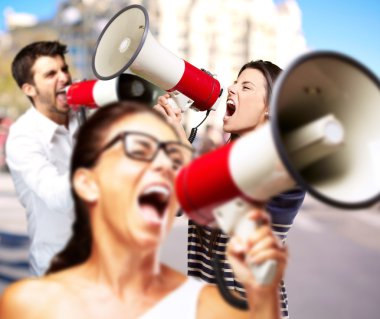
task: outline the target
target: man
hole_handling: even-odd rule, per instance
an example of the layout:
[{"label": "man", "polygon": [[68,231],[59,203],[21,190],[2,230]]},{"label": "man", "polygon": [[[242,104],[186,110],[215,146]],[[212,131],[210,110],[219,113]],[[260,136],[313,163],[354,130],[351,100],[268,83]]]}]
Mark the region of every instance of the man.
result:
[{"label": "man", "polygon": [[74,114],[70,111],[63,88],[71,83],[71,76],[64,56],[67,52],[66,46],[56,41],[44,41],[29,44],[18,53],[12,63],[12,73],[15,80],[21,89],[31,101],[32,105],[11,127],[6,145],[6,160],[9,167],[19,200],[26,210],[30,243],[30,262],[31,270],[34,275],[42,275],[47,269],[53,256],[63,248],[71,235],[71,228],[74,215],[69,183],[69,168],[72,149],[78,124]]}]

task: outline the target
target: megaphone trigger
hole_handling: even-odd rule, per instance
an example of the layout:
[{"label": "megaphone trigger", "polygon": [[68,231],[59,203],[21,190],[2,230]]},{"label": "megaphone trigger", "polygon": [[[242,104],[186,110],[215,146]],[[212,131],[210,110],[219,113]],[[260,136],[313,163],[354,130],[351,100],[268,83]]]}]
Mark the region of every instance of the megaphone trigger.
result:
[{"label": "megaphone trigger", "polygon": [[170,96],[169,100],[168,98],[168,103],[171,107],[180,109],[182,113],[186,112],[192,105],[194,102],[194,101],[178,91],[172,91],[174,92],[169,92]]}]

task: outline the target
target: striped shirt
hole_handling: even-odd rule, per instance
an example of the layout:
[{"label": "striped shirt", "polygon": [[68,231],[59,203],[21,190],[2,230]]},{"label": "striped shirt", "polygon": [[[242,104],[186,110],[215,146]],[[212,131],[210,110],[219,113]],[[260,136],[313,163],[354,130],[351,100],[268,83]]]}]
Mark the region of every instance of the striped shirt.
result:
[{"label": "striped shirt", "polygon": [[[245,291],[239,282],[235,279],[230,266],[225,255],[226,245],[228,241],[229,237],[219,230],[212,229],[205,226],[200,226],[189,219],[188,236],[188,275],[200,278],[209,283],[216,284],[215,272],[212,259],[213,254],[217,254],[219,260],[221,264],[225,282],[229,288],[237,291],[244,297]],[[267,204],[266,209],[271,216],[272,224],[272,228],[275,234],[285,243],[287,234],[300,207],[304,199],[305,192],[299,189],[294,189],[272,198]],[[282,282],[279,288],[282,316],[284,318],[289,318],[288,309],[288,303],[285,285]]]}]

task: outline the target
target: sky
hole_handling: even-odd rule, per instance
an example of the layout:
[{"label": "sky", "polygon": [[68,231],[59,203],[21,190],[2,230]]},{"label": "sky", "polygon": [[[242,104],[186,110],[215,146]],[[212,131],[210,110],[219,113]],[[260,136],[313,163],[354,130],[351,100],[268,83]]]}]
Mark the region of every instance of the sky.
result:
[{"label": "sky", "polygon": [[[368,68],[380,78],[380,0],[297,0],[302,12],[303,30],[308,46],[314,50],[331,50],[346,54],[357,60]],[[47,19],[53,16],[59,0],[0,0],[0,31],[5,29],[3,11],[5,7],[10,6],[17,12],[24,12],[34,14],[41,20]],[[274,0],[276,4],[283,0]]]}]

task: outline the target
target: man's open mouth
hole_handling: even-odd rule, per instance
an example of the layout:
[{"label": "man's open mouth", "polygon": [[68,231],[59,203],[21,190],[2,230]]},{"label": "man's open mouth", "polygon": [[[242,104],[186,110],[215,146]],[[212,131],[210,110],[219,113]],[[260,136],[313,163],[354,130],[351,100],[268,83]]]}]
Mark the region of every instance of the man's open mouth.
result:
[{"label": "man's open mouth", "polygon": [[56,95],[57,99],[61,100],[62,102],[66,103],[67,99],[66,95],[66,91],[65,88],[61,88],[63,89],[60,89],[56,91]]},{"label": "man's open mouth", "polygon": [[171,192],[169,188],[165,186],[159,185],[153,185],[148,187],[139,195],[138,200],[139,205],[143,215],[148,221],[155,223],[161,222],[161,221],[165,214],[165,212],[169,202]]}]

